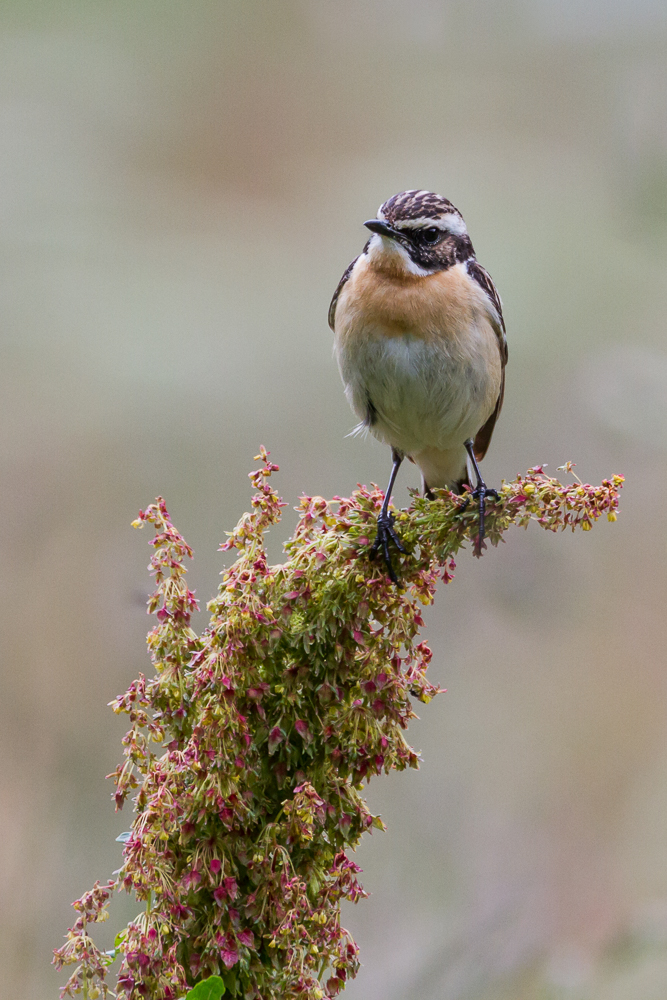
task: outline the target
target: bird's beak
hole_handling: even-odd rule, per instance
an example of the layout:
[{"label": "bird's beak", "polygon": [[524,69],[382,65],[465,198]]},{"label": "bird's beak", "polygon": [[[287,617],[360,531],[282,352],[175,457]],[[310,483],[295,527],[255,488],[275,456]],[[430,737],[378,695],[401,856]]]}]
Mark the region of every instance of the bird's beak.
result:
[{"label": "bird's beak", "polygon": [[389,238],[396,239],[399,234],[389,225],[385,222],[377,219],[372,219],[364,222],[364,226],[372,232]]}]

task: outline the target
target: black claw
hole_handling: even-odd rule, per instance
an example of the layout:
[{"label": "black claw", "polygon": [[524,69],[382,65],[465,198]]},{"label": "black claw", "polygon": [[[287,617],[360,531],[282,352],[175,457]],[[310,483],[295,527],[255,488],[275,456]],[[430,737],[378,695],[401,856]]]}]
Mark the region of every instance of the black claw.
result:
[{"label": "black claw", "polygon": [[394,514],[386,513],[382,513],[378,516],[376,537],[370,551],[371,558],[374,558],[381,549],[388,574],[393,583],[398,585],[398,579],[392,564],[390,555],[389,546],[390,540],[400,552],[405,554],[406,550],[393,527],[394,520]]},{"label": "black claw", "polygon": [[481,476],[474,448],[474,440],[470,438],[464,442],[470,461],[475,472],[477,482],[475,488],[466,499],[459,511],[465,511],[471,498],[479,501],[479,533],[474,545],[474,552],[476,556],[481,556],[485,533],[485,502],[487,497],[493,497],[497,502],[500,498],[497,491],[487,487]]},{"label": "black claw", "polygon": [[484,482],[481,480],[466,500],[464,508],[468,505],[470,498],[478,501],[479,530],[478,537],[474,546],[476,555],[480,557],[485,536],[485,503],[487,498],[492,497],[497,501],[501,498],[495,489],[487,488]]}]

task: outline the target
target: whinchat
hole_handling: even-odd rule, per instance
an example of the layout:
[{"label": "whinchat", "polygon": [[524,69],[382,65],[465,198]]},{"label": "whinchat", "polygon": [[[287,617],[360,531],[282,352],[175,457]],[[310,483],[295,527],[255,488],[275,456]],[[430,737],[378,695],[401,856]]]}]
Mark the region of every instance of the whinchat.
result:
[{"label": "whinchat", "polygon": [[[354,432],[367,431],[392,448],[393,465],[371,553],[382,552],[391,580],[398,581],[390,559],[389,542],[405,551],[394,529],[389,504],[398,469],[406,456],[421,469],[424,494],[432,498],[432,488],[446,488],[460,493],[468,486],[474,499],[479,501],[479,530],[475,551],[481,552],[486,497],[499,495],[484,484],[478,465],[486,453],[502,405],[508,350],[500,297],[488,272],[478,263],[463,217],[449,200],[430,191],[408,189],[382,203],[375,218],[363,223],[372,234],[360,255],[345,269],[329,308],[329,323],[334,332],[335,352],[348,400],[361,422]],[[475,474],[474,490],[469,479]]]}]

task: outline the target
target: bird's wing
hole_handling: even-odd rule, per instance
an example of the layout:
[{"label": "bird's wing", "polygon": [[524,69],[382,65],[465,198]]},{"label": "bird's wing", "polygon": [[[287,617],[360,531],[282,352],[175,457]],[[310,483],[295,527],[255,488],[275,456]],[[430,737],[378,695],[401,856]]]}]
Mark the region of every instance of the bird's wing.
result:
[{"label": "bird's wing", "polygon": [[488,272],[479,264],[475,258],[470,258],[467,263],[467,271],[471,278],[479,284],[486,294],[492,304],[497,315],[497,322],[492,323],[496,334],[502,369],[500,390],[494,411],[476,435],[474,442],[474,450],[476,458],[481,461],[488,449],[496,422],[503,404],[505,381],[505,369],[508,359],[508,348],[501,300],[497,290]]},{"label": "bird's wing", "polygon": [[335,314],[337,302],[343,288],[348,280],[357,261],[366,251],[370,242],[370,239],[364,247],[362,253],[353,260],[348,266],[342,276],[335,291],[330,304],[328,314],[328,323],[331,329],[334,329]]},{"label": "bird's wing", "polygon": [[489,446],[495,425],[501,410],[504,398],[505,378],[505,372],[503,367],[501,378],[501,384],[499,394],[494,411],[477,433],[474,440],[474,450],[476,459],[480,461],[484,458]]}]

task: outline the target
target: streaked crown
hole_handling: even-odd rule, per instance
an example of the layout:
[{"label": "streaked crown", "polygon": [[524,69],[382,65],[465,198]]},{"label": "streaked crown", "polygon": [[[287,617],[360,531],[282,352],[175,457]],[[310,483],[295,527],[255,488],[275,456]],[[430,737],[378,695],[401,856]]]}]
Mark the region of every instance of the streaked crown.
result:
[{"label": "streaked crown", "polygon": [[462,215],[450,201],[437,193],[423,190],[407,190],[391,197],[381,205],[378,211],[378,218],[384,220],[398,229],[417,227],[423,225],[439,223],[449,223],[448,229],[459,234],[467,232]]}]

